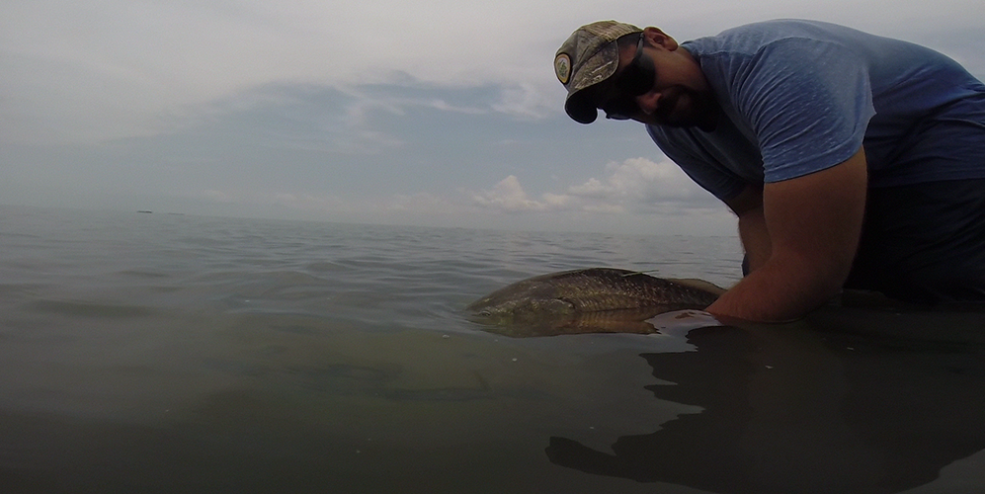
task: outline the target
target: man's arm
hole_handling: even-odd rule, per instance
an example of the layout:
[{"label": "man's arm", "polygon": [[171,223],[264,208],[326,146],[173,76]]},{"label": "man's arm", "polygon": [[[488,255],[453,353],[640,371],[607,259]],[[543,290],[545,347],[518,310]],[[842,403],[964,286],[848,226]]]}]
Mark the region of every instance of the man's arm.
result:
[{"label": "man's arm", "polygon": [[864,151],[860,149],[856,154],[841,164],[809,175],[764,185],[761,202],[755,201],[756,189],[748,188],[728,204],[739,215],[740,235],[750,261],[751,272],[707,309],[713,315],[754,321],[775,322],[799,318],[837,293],[848,276],[860,237],[866,197],[867,175]]},{"label": "man's arm", "polygon": [[754,271],[764,264],[771,254],[771,246],[769,234],[767,229],[763,212],[763,187],[749,185],[736,197],[725,202],[738,217],[738,231],[748,264],[749,272]]}]

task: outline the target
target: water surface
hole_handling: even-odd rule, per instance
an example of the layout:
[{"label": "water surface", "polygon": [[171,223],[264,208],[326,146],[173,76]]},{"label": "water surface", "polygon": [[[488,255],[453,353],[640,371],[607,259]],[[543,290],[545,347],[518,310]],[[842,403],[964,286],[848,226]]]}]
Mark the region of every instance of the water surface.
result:
[{"label": "water surface", "polygon": [[0,493],[121,492],[452,492],[885,493],[981,492],[985,483],[985,328],[982,313],[829,307],[796,324],[781,327],[709,328],[644,335],[609,334],[510,339],[469,321],[462,309],[479,296],[525,277],[566,269],[601,266],[650,271],[666,277],[699,277],[725,286],[737,280],[740,252],[736,239],[512,232],[352,225],[0,207]]}]

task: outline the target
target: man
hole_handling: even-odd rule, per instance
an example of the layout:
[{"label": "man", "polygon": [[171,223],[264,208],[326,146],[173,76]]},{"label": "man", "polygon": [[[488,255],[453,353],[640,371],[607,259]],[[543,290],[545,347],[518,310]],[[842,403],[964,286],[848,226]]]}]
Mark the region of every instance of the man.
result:
[{"label": "man", "polygon": [[564,109],[576,122],[591,123],[601,108],[608,118],[635,120],[645,124],[650,136],[692,179],[724,202],[738,216],[739,234],[746,253],[743,279],[707,309],[712,315],[759,321],[782,321],[801,317],[847,287],[877,290],[897,299],[916,302],[985,301],[985,86],[953,60],[926,48],[821,22],[782,20],[749,25],[681,44],[655,27],[643,29],[607,20],[578,28],[556,53],[555,74],[568,91]]}]

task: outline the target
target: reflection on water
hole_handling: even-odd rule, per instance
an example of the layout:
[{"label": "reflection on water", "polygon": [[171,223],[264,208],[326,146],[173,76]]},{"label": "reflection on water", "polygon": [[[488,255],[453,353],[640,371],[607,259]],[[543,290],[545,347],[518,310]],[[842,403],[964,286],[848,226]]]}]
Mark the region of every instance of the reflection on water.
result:
[{"label": "reflection on water", "polygon": [[[898,493],[936,480],[942,468],[985,449],[985,324],[981,314],[896,314],[827,309],[809,319],[805,327],[711,327],[691,330],[686,338],[696,351],[683,353],[642,353],[656,378],[673,383],[646,386],[657,399],[699,406],[702,413],[682,415],[649,434],[620,436],[611,446],[611,452],[590,448],[562,436],[552,437],[545,453],[555,464],[599,475],[627,478],[642,482],[669,482],[718,493]],[[985,474],[970,478],[948,479],[919,492],[982,492]],[[984,457],[977,462],[980,473]]]},{"label": "reflection on water", "polygon": [[[544,441],[552,434],[567,434],[586,440],[597,434],[612,439],[617,431],[641,432],[678,414],[682,406],[651,400],[643,388],[650,381],[644,362],[633,363],[635,342],[588,337],[545,345],[543,340],[500,340],[488,335],[401,330],[392,332],[354,331],[313,318],[277,315],[231,317],[171,330],[160,328],[141,337],[121,335],[109,321],[98,339],[109,347],[97,352],[89,341],[39,343],[23,336],[7,340],[0,350],[0,396],[0,493],[135,492],[332,492],[355,493],[400,492],[521,492],[534,485],[538,491],[597,492],[617,488],[623,492],[647,492],[631,481],[579,474],[554,467],[542,454]],[[627,410],[607,410],[615,402]]]}]

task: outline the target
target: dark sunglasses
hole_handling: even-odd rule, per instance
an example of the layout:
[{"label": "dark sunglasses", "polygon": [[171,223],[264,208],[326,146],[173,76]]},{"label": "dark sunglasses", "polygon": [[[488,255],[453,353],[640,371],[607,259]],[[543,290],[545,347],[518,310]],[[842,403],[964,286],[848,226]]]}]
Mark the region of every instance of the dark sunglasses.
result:
[{"label": "dark sunglasses", "polygon": [[613,82],[610,92],[613,96],[603,101],[599,106],[606,114],[607,119],[626,120],[639,113],[640,109],[635,100],[636,97],[646,93],[653,88],[656,76],[656,70],[651,58],[643,56],[644,35],[641,31],[634,57]]}]

